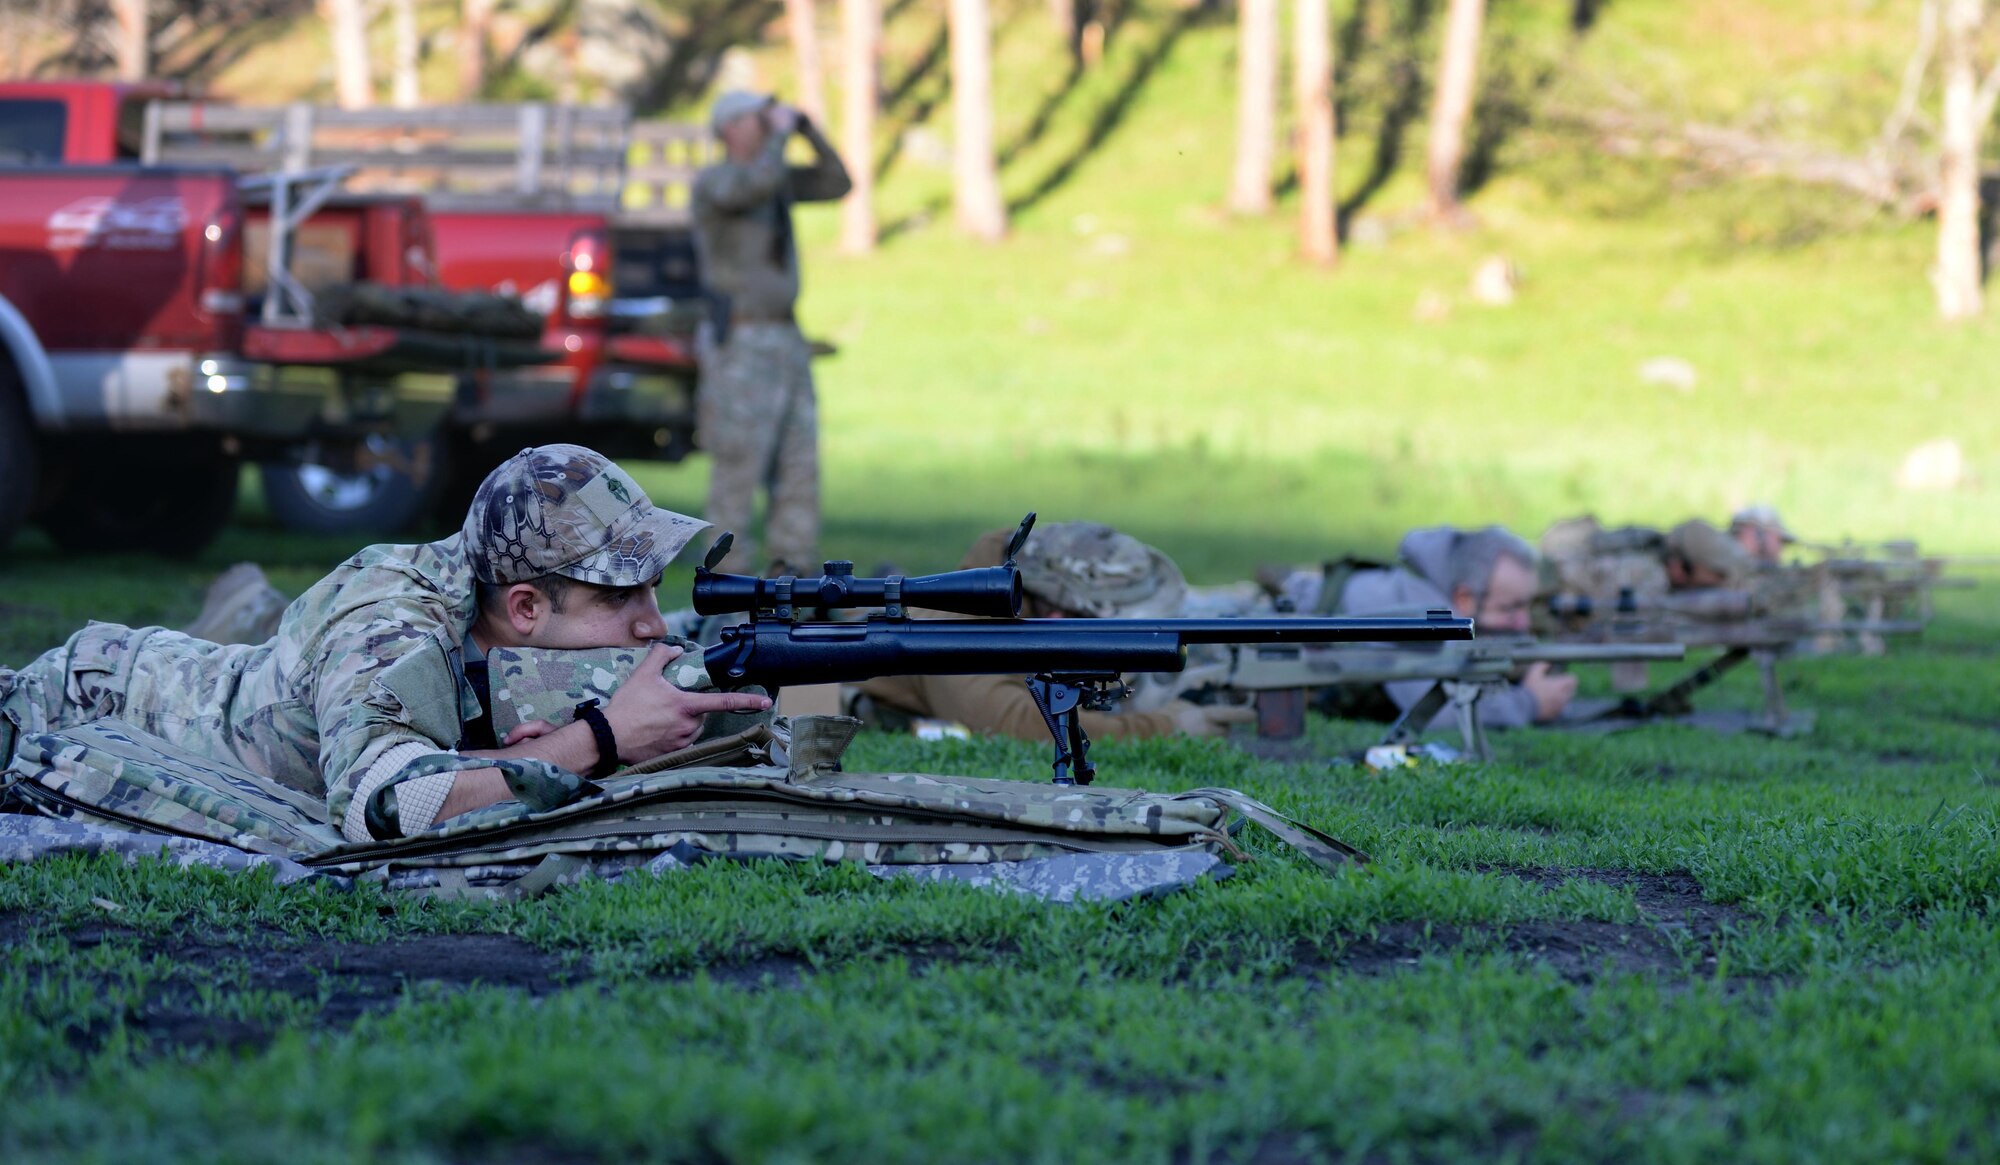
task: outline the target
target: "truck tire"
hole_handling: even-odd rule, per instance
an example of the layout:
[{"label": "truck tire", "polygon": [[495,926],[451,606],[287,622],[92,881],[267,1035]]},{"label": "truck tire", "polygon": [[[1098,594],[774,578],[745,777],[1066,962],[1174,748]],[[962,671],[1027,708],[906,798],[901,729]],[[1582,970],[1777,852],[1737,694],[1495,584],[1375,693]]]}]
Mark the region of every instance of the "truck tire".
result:
[{"label": "truck tire", "polygon": [[175,558],[192,558],[215,540],[234,514],[240,479],[240,460],[212,451],[156,451],[140,449],[111,455],[77,469],[67,486],[55,497],[38,521],[62,550],[75,553],[147,552]]},{"label": "truck tire", "polygon": [[272,517],[287,529],[314,534],[396,533],[424,519],[447,474],[444,438],[435,434],[413,439],[368,437],[366,466],[339,468],[317,462],[310,448],[301,460],[262,463],[260,470],[266,503]]},{"label": "truck tire", "polygon": [[11,365],[0,360],[0,550],[4,548],[26,520],[39,483],[39,459],[34,427],[17,375]]}]

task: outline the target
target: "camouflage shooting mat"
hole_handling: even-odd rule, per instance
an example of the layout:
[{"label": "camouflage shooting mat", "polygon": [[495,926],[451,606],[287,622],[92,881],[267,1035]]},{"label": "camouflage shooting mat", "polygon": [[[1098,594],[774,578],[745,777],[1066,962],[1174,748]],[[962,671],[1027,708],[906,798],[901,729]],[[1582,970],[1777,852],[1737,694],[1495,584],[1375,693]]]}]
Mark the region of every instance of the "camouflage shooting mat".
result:
[{"label": "camouflage shooting mat", "polygon": [[[455,818],[439,829],[388,841],[347,842],[326,822],[317,799],[232,766],[189,754],[113,719],[21,738],[4,792],[10,805],[77,828],[36,833],[24,824],[0,852],[9,861],[63,852],[191,853],[181,842],[198,842],[270,857],[340,878],[363,878],[430,894],[522,895],[586,877],[614,877],[639,867],[661,872],[710,857],[857,861],[885,874],[929,867],[984,867],[973,883],[1065,901],[1154,892],[1223,872],[1222,857],[1244,858],[1227,829],[1232,811],[1258,823],[1329,873],[1364,855],[1234,790],[1206,789],[1177,794],[906,773],[858,774],[836,771],[837,757],[857,725],[847,718],[813,717],[751,727],[602,781],[566,804],[540,808],[510,801]],[[103,837],[120,831],[145,840],[136,846],[114,846]],[[238,869],[205,850],[199,864]],[[1026,864],[1067,858],[1057,867]]]}]

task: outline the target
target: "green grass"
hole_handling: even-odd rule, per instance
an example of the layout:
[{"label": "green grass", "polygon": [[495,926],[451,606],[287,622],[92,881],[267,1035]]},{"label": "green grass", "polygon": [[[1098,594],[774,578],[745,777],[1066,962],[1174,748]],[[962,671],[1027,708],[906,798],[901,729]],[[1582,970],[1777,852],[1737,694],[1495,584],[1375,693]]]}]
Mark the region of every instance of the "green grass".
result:
[{"label": "green grass", "polygon": [[[1816,658],[1786,665],[1786,699],[1820,714],[1807,739],[1718,738],[1668,726],[1607,738],[1528,733],[1499,739],[1499,764],[1387,773],[1259,762],[1215,744],[1100,745],[1105,781],[1155,789],[1236,785],[1371,852],[1371,866],[1330,879],[1263,842],[1229,880],[1155,901],[1064,909],[951,887],[879,883],[843,867],[715,864],[665,878],[573,887],[531,903],[454,905],[93,859],[0,868],[0,1154],[11,1160],[298,1160],[1985,1161],[1995,1159],[2000,794],[1992,692],[2000,613],[1990,573],[1979,590],[1946,593],[1931,632],[1882,659]],[[821,369],[828,554],[931,570],[1023,511],[1108,520],[1168,549],[1198,582],[1243,578],[1257,563],[1386,550],[1411,525],[1501,520],[1527,533],[1584,508],[1612,521],[1667,521],[1769,499],[1814,538],[1914,536],[1944,551],[1993,551],[1987,484],[2000,478],[1988,322],[1945,329],[1930,314],[1927,233],[1810,192],[1613,161],[1543,130],[1509,138],[1468,233],[1434,236],[1417,224],[1413,175],[1398,171],[1358,212],[1369,224],[1336,273],[1304,270],[1290,258],[1289,202],[1268,222],[1222,215],[1234,51],[1225,20],[1139,3],[1098,70],[1064,94],[1038,3],[998,4],[1002,143],[1051,113],[1003,175],[1021,209],[1006,245],[976,246],[951,231],[945,175],[907,148],[886,177],[882,217],[899,228],[875,257],[834,256],[831,212],[806,211],[809,327],[843,346]],[[1568,3],[1496,5],[1506,90],[1586,107],[1617,87],[1700,120],[1755,124],[1833,148],[1859,149],[1893,95],[1915,4],[1615,0],[1581,40],[1562,30]],[[65,560],[33,533],[0,559],[0,663],[18,665],[89,619],[182,623],[219,567],[251,557],[296,592],[354,548],[272,530],[252,489],[241,522],[192,564],[119,556]],[[477,932],[514,935],[583,981],[543,995],[415,984],[392,1006],[336,1023],[337,966],[279,991],[260,958]],[[851,766],[1040,778],[1045,749],[1006,741],[924,743],[878,736],[856,742]],[[1393,72],[1382,48],[1356,62],[1341,181],[1351,195],[1368,169]],[[1891,475],[1910,446],[1945,435],[1964,444],[1978,479],[1953,494],[1899,494]],[[1720,927],[1650,909],[1620,874],[1690,875]],[[1485,309],[1466,293],[1473,266],[1494,253],[1523,269],[1519,302]],[[661,503],[699,511],[707,465],[634,467]],[[914,5],[890,27],[891,86],[937,33],[937,12]],[[883,133],[950,124],[939,77],[916,84]],[[1670,354],[1696,366],[1692,393],[1641,384],[1639,363]],[[203,1049],[162,1034],[167,1012],[252,1039]],[[1315,724],[1327,752],[1367,742],[1371,726]],[[1736,674],[1709,702],[1753,706],[1754,677]],[[1131,103],[1093,149],[1081,150],[1129,89]],[[170,955],[192,936],[227,957]]]}]

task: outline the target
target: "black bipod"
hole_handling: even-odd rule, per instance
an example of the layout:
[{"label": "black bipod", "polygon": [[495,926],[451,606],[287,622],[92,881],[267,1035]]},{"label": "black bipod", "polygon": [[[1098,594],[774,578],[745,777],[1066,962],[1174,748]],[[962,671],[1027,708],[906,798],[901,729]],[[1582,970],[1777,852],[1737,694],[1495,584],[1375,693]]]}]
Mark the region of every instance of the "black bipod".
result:
[{"label": "black bipod", "polygon": [[1053,783],[1060,785],[1090,785],[1095,777],[1095,767],[1088,758],[1089,741],[1078,715],[1079,710],[1106,711],[1131,692],[1117,673],[1045,673],[1029,677],[1027,683],[1037,707],[1054,739],[1055,751]]}]

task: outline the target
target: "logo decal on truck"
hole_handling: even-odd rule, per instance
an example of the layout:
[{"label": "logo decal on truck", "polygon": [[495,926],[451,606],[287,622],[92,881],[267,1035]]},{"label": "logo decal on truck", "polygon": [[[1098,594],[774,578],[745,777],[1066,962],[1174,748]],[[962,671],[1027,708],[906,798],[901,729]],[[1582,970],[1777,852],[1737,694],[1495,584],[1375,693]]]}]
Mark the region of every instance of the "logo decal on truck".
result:
[{"label": "logo decal on truck", "polygon": [[50,250],[104,249],[118,251],[167,251],[179,247],[188,218],[182,198],[167,196],[125,201],[109,196],[93,196],[74,201],[52,213],[47,222]]}]

